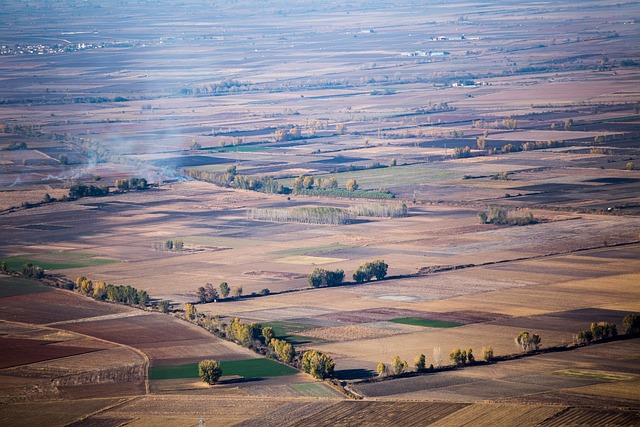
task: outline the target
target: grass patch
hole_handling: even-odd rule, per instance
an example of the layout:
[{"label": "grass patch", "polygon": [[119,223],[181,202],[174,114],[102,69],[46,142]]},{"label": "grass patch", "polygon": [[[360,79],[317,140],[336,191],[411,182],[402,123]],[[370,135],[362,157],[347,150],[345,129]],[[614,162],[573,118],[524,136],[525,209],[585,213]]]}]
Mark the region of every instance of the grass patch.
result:
[{"label": "grass patch", "polygon": [[311,383],[305,384],[292,384],[291,387],[303,396],[308,397],[312,397],[329,398],[337,396],[332,390],[321,384]]},{"label": "grass patch", "polygon": [[31,257],[19,256],[9,257],[5,259],[8,269],[16,271],[22,271],[24,263],[31,263],[40,267],[46,270],[53,270],[77,268],[98,266],[110,264],[119,262],[120,261],[99,258],[95,258],[95,255],[89,254],[61,252],[51,252]]},{"label": "grass patch", "polygon": [[620,373],[602,371],[588,370],[566,369],[552,372],[553,375],[576,378],[609,382],[635,380],[637,376]]},{"label": "grass patch", "polygon": [[5,297],[30,294],[51,291],[48,287],[43,285],[37,281],[28,279],[9,276],[0,276],[0,297]]},{"label": "grass patch", "polygon": [[311,328],[311,326],[307,324],[282,321],[273,321],[275,322],[260,323],[264,327],[269,326],[273,328],[274,332],[276,338],[284,340],[294,345],[298,345],[314,343],[323,343],[327,341],[321,339],[298,334],[300,332]]},{"label": "grass patch", "polygon": [[302,248],[297,248],[272,252],[268,254],[286,256],[297,256],[314,254],[321,253],[327,253],[342,250],[351,249],[356,247],[356,246],[337,244],[333,245],[327,245],[317,246]]},{"label": "grass patch", "polygon": [[425,319],[419,318],[410,317],[406,318],[399,318],[388,320],[394,323],[410,325],[426,327],[437,328],[451,328],[460,326],[464,326],[461,323],[444,321]]},{"label": "grass patch", "polygon": [[[223,376],[240,376],[244,378],[257,378],[293,375],[299,372],[288,366],[269,359],[259,358],[261,359],[254,359],[230,361],[222,361],[221,365]],[[151,366],[149,370],[149,379],[154,380],[176,379],[191,378],[198,378],[198,363],[183,364],[160,366]]]}]

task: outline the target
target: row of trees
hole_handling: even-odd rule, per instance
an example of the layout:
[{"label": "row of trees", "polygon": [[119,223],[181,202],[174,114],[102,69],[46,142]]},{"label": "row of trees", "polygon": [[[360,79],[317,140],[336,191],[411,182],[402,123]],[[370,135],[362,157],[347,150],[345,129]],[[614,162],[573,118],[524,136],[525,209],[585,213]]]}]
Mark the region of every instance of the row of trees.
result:
[{"label": "row of trees", "polygon": [[286,194],[291,191],[279,183],[271,177],[250,177],[242,175],[236,173],[236,166],[229,166],[226,172],[222,173],[218,172],[212,172],[189,169],[183,170],[184,174],[192,178],[203,181],[212,183],[222,187],[232,187],[236,188],[263,192],[269,194]]},{"label": "row of trees", "polygon": [[332,207],[296,207],[298,208],[280,209],[258,208],[249,210],[248,214],[248,218],[254,220],[258,220],[280,222],[290,222],[327,225],[340,225],[349,223],[352,218],[351,214],[346,210]]},{"label": "row of trees", "polygon": [[129,179],[117,179],[115,182],[115,186],[117,190],[122,192],[132,190],[144,190],[148,188],[148,183],[146,179],[142,178],[133,178]]},{"label": "row of trees", "polygon": [[370,204],[353,206],[349,210],[350,213],[355,216],[369,217],[392,218],[404,217],[407,215],[408,211],[406,204],[381,204]]},{"label": "row of trees", "polygon": [[274,134],[274,140],[277,142],[287,141],[300,139],[302,137],[302,133],[299,127],[292,126],[290,127],[277,129]]},{"label": "row of trees", "polygon": [[614,337],[618,335],[617,328],[616,324],[612,323],[604,322],[592,322],[589,329],[584,330],[577,333],[576,338],[579,343],[587,344],[593,341],[597,341],[611,337]]},{"label": "row of trees", "polygon": [[475,358],[471,348],[465,351],[458,348],[452,350],[449,356],[450,360],[457,366],[473,365],[475,362]]},{"label": "row of trees", "polygon": [[484,211],[480,211],[477,215],[481,224],[507,225],[514,226],[520,226],[534,224],[539,221],[534,217],[532,212],[528,212],[524,215],[516,215],[512,212],[492,205],[488,213]]},{"label": "row of trees", "polygon": [[[291,190],[297,194],[302,194],[306,190],[316,189],[323,190],[334,190],[338,189],[338,182],[333,176],[327,179],[305,175],[302,175],[294,179]],[[358,190],[359,185],[354,178],[351,178],[346,181],[345,187],[347,191],[352,192]]]},{"label": "row of trees", "polygon": [[[374,261],[361,264],[354,272],[352,277],[355,282],[360,283],[370,281],[374,276],[378,281],[386,277],[388,266],[383,260],[376,260]],[[328,287],[340,285],[344,279],[344,271],[340,269],[333,271],[326,270],[321,268],[315,268],[309,275],[307,279],[310,286],[315,288],[322,287]]]},{"label": "row of trees", "polygon": [[[409,364],[398,356],[395,356],[391,364],[387,365],[383,362],[378,363],[376,371],[379,377],[385,376],[390,374],[399,375],[409,371]],[[423,354],[417,355],[414,359],[414,365],[415,372],[430,372],[437,368],[442,368],[442,353],[440,347],[433,348],[434,364],[426,365],[426,356]],[[464,350],[457,348],[450,351],[449,358],[455,366],[474,365],[476,362],[472,349]],[[494,360],[493,348],[490,346],[483,349],[483,353],[482,357],[484,361],[488,363]]]},{"label": "row of trees", "polygon": [[377,280],[381,280],[386,277],[388,266],[383,260],[375,260],[375,261],[364,263],[359,266],[353,274],[353,280],[358,283],[367,282],[371,280],[374,276]]},{"label": "row of trees", "polygon": [[113,285],[103,281],[99,281],[94,284],[93,282],[84,276],[79,276],[75,282],[75,288],[80,293],[98,300],[105,300],[130,305],[146,306],[149,301],[149,296],[147,292],[143,290],[139,290],[131,286]]},{"label": "row of trees", "polygon": [[100,197],[109,195],[110,190],[108,186],[100,186],[88,185],[77,184],[70,187],[69,192],[69,198],[74,199],[78,199],[86,197]]},{"label": "row of trees", "polygon": [[323,189],[338,189],[338,182],[336,178],[332,177],[325,179],[321,177],[315,177],[307,175],[302,175],[294,179],[292,186],[292,190],[295,194],[303,190],[306,190],[314,188]]},{"label": "row of trees", "polygon": [[184,246],[184,242],[181,240],[166,240],[164,244],[164,249],[171,251],[175,251],[179,252],[183,250]]},{"label": "row of trees", "polygon": [[321,287],[325,287],[336,286],[342,283],[344,279],[344,271],[340,269],[334,271],[330,271],[320,268],[315,268],[312,272],[308,277],[308,281],[309,285],[315,288]]}]

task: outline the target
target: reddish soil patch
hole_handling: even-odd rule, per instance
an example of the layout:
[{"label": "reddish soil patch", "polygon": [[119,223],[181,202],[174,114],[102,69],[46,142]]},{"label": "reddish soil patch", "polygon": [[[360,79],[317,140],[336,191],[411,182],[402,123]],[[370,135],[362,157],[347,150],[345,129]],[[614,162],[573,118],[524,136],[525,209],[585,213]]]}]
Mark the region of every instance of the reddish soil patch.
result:
[{"label": "reddish soil patch", "polygon": [[99,384],[88,384],[73,386],[59,386],[57,387],[63,399],[79,399],[98,398],[111,397],[136,396],[145,394],[145,381],[129,381],[127,382],[122,382]]},{"label": "reddish soil patch", "polygon": [[0,368],[4,368],[16,366],[48,360],[82,354],[101,350],[94,348],[89,348],[73,346],[59,346],[54,342],[42,340],[38,340],[0,337],[0,346],[3,350],[0,353]]},{"label": "reddish soil patch", "polygon": [[68,291],[54,289],[50,292],[43,293],[36,295],[23,295],[0,298],[0,319],[4,320],[37,324],[43,324],[125,312],[132,310],[131,308],[97,302]]},{"label": "reddish soil patch", "polygon": [[252,356],[251,352],[219,338],[195,326],[166,315],[156,314],[149,314],[132,317],[64,324],[61,328],[115,342],[133,347],[143,352],[156,364],[163,364],[184,363],[198,361],[205,357],[215,357],[219,360],[231,360],[246,359]]}]

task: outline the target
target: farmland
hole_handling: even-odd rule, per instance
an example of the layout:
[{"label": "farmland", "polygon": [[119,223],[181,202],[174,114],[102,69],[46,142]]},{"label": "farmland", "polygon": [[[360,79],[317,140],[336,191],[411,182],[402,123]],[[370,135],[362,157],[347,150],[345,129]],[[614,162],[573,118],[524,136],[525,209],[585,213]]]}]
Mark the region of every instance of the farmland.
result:
[{"label": "farmland", "polygon": [[[206,6],[197,1],[6,1],[0,27],[0,307],[0,425],[32,425],[43,418],[56,425],[205,425],[532,425],[639,424],[638,337],[625,335],[623,317],[640,311],[640,64],[637,48],[640,14],[636,4],[609,1],[507,2],[296,2],[243,0]],[[272,327],[276,338],[291,343],[299,354],[310,349],[332,355],[337,383],[322,382],[277,361],[256,336],[244,346],[224,338],[231,319]],[[106,301],[96,293],[65,290],[79,277],[148,292],[147,306],[126,306]],[[617,325],[618,336],[592,345],[575,345],[594,321]],[[411,371],[417,355],[439,370],[377,378],[380,362],[392,370],[395,356]],[[497,362],[453,368],[451,349],[472,350],[478,363],[489,346]],[[221,362],[223,374],[216,386],[198,381],[197,363],[211,357]],[[312,289],[307,277],[315,268],[344,272],[344,282]],[[385,276],[362,282],[352,275],[359,266],[378,260],[389,265]],[[524,330],[541,338],[539,353],[524,356],[513,340]],[[233,293],[204,299],[198,289],[209,284],[217,292],[225,281]],[[184,320],[185,303],[195,304],[195,320]],[[29,264],[44,269],[44,280],[33,279]],[[201,326],[205,319],[221,327],[214,334]]]}]

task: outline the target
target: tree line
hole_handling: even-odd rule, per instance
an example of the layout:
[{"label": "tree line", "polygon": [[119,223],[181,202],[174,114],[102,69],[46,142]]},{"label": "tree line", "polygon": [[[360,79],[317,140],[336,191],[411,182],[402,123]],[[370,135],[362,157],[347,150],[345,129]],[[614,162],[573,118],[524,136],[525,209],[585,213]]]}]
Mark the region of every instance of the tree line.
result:
[{"label": "tree line", "polygon": [[480,211],[477,215],[481,224],[507,225],[514,226],[520,226],[534,224],[539,222],[539,220],[533,216],[533,212],[528,212],[524,215],[517,215],[513,214],[513,211],[509,211],[492,205],[488,213],[484,211]]},{"label": "tree line", "polygon": [[[339,269],[332,271],[320,268],[316,268],[308,275],[307,280],[310,286],[315,288],[337,286],[343,283],[345,274],[343,270]],[[356,283],[360,283],[370,281],[374,276],[377,280],[381,280],[386,277],[388,266],[383,260],[375,260],[375,261],[363,263],[353,273],[352,278]]]},{"label": "tree line", "polygon": [[84,276],[79,276],[75,282],[75,287],[76,291],[82,294],[93,298],[96,300],[116,302],[128,305],[136,305],[144,307],[149,303],[149,296],[147,292],[143,290],[139,290],[131,286],[117,285],[113,285],[103,281],[94,282],[88,279]]}]

